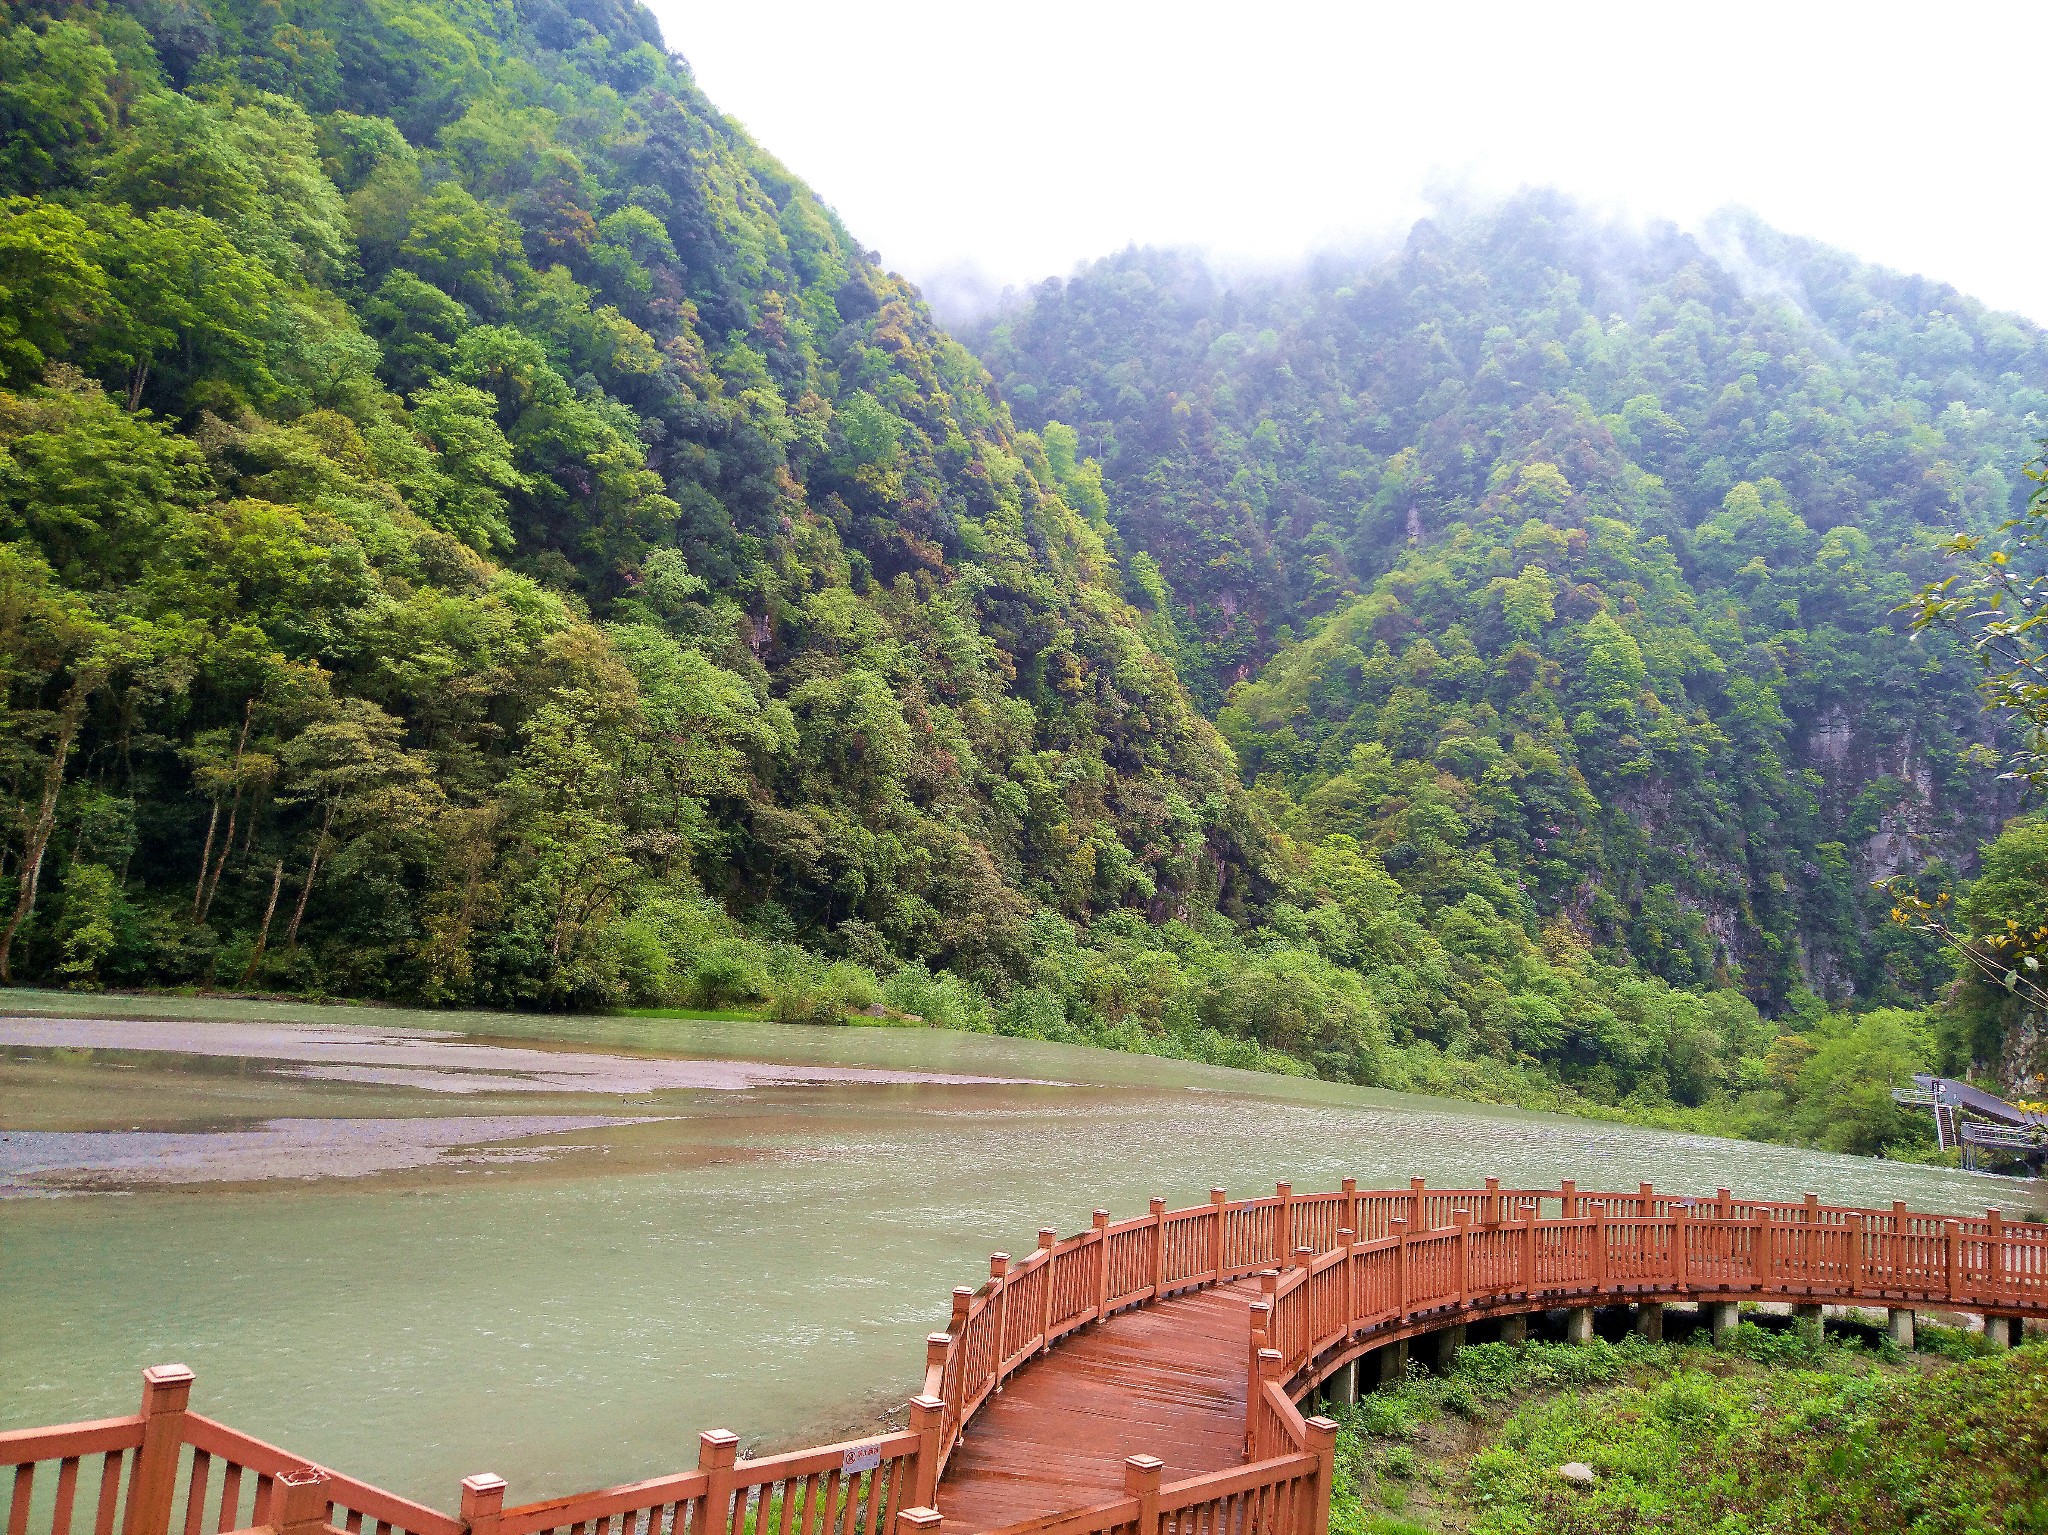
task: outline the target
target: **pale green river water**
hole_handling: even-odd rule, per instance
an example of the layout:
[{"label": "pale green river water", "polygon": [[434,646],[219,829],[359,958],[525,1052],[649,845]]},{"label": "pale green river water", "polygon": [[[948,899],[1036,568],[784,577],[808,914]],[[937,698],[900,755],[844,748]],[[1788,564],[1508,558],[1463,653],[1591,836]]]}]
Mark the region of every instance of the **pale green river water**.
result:
[{"label": "pale green river water", "polygon": [[[901,1029],[815,1029],[721,1022],[448,1014],[12,992],[0,997],[0,1194],[0,1289],[0,1429],[133,1410],[140,1366],[178,1360],[197,1371],[196,1408],[307,1456],[448,1509],[464,1473],[497,1470],[517,1502],[694,1465],[697,1432],[724,1425],[764,1449],[870,1427],[919,1387],[924,1333],[944,1322],[951,1286],[983,1278],[990,1250],[1028,1251],[1041,1224],[1076,1231],[1099,1203],[1124,1216],[1158,1193],[1175,1206],[1203,1201],[1212,1183],[1248,1196],[1287,1176],[1300,1188],[1480,1181],[1709,1190],[1970,1211],[2039,1199],[2006,1180],[1431,1100],[1025,1041]],[[358,1051],[350,1042],[407,1027],[557,1055],[562,1071],[535,1076],[534,1058],[404,1037]],[[786,1081],[832,1068],[869,1069],[875,1079]],[[1020,1080],[926,1082],[917,1073]]]}]

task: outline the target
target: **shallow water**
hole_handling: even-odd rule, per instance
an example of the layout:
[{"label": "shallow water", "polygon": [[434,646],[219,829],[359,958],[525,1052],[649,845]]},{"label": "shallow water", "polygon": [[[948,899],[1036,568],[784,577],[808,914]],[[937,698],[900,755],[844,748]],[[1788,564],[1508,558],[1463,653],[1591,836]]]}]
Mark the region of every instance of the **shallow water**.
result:
[{"label": "shallow water", "polygon": [[[1713,1189],[1976,1212],[2014,1190],[2005,1180],[1522,1113],[1032,1042],[902,1029],[822,1029],[673,1020],[554,1018],[7,993],[5,1013],[93,1020],[191,1020],[190,1030],[0,1026],[0,1065],[0,1130],[74,1138],[74,1161],[170,1135],[210,1180],[157,1188],[114,1155],[91,1182],[129,1191],[0,1201],[0,1428],[131,1410],[141,1365],[178,1359],[197,1370],[196,1407],[296,1451],[447,1508],[464,1473],[498,1470],[518,1501],[692,1465],[698,1430],[723,1424],[763,1447],[870,1424],[917,1388],[924,1332],[944,1322],[950,1286],[979,1281],[991,1248],[1028,1249],[1040,1224],[1074,1231],[1097,1204],[1129,1214],[1153,1194],[1195,1204],[1213,1184],[1252,1194],[1284,1176],[1311,1190],[1355,1174],[1364,1186],[1480,1181]],[[346,1143],[381,1134],[411,1150],[403,1164],[379,1169],[312,1151],[279,1178],[242,1157],[232,1137]],[[352,1080],[304,1076],[304,1030],[337,1037],[345,1055],[418,1029],[441,1034]],[[448,1030],[520,1055],[448,1056]],[[257,1055],[220,1054],[253,1023],[267,1026]],[[405,1120],[380,1132],[330,1127]],[[690,1061],[736,1068],[705,1076]]]}]

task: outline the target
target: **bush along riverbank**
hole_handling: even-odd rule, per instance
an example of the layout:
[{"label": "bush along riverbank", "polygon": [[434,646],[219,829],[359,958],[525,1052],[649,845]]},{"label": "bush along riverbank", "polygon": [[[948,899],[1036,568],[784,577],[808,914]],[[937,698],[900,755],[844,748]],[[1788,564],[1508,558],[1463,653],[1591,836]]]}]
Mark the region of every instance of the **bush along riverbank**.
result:
[{"label": "bush along riverbank", "polygon": [[1341,1423],[1332,1535],[1418,1535],[1446,1530],[1491,1535],[1608,1535],[1650,1530],[1738,1535],[1801,1535],[1847,1531],[1925,1535],[2048,1532],[2048,1341],[1993,1354],[1977,1333],[1922,1326],[1919,1353],[1901,1354],[1873,1328],[1863,1337],[1771,1330],[1750,1319],[1721,1347],[1699,1341],[1654,1344],[1634,1336],[1587,1345],[1486,1343],[1461,1349],[1443,1375],[1420,1375],[1328,1411]]}]

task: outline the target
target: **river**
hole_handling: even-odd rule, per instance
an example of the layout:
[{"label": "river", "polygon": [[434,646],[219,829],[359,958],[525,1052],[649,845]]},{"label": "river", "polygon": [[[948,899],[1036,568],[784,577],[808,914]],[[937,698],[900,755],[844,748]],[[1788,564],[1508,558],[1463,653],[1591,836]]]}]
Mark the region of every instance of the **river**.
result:
[{"label": "river", "polygon": [[1363,1186],[1556,1182],[1738,1193],[1979,1212],[2015,1185],[1973,1175],[1463,1104],[1035,1042],[899,1028],[824,1029],[696,1020],[519,1016],[12,992],[0,1000],[1,1429],[133,1410],[141,1365],[177,1360],[197,1371],[197,1409],[375,1483],[452,1510],[462,1474],[495,1470],[519,1502],[694,1465],[697,1431],[723,1425],[761,1449],[869,1427],[917,1388],[926,1331],[943,1324],[951,1286],[979,1282],[992,1249],[1029,1250],[1041,1225],[1078,1230],[1098,1204],[1124,1216],[1158,1193],[1175,1206],[1204,1201],[1212,1184],[1248,1196],[1286,1176],[1306,1191],[1355,1175]]}]

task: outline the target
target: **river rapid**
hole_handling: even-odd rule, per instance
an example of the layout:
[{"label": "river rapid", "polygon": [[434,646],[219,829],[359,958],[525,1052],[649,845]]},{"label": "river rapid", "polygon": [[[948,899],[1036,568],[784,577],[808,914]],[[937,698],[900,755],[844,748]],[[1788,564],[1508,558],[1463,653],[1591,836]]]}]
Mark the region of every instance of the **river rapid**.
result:
[{"label": "river rapid", "polygon": [[1580,1185],[1792,1197],[1975,1213],[2039,1199],[2009,1180],[1485,1107],[1036,1042],[900,1028],[825,1029],[696,1020],[515,1016],[21,992],[0,995],[0,1429],[132,1411],[142,1365],[180,1361],[196,1370],[195,1408],[306,1456],[450,1510],[463,1474],[496,1470],[519,1502],[694,1465],[698,1431],[722,1425],[759,1450],[873,1428],[919,1386],[925,1332],[944,1324],[951,1286],[980,1282],[991,1250],[1028,1251],[1041,1224],[1077,1231],[1097,1205],[1129,1215],[1157,1193],[1176,1206],[1204,1202],[1212,1185],[1250,1196],[1287,1177],[1300,1189],[1434,1182]]}]

